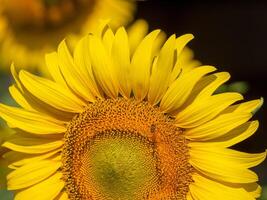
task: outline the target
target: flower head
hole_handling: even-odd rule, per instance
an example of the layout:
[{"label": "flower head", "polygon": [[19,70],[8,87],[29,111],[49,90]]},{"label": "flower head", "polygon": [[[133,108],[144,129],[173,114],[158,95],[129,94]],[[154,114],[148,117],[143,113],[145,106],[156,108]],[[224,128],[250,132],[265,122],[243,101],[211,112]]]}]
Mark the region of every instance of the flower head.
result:
[{"label": "flower head", "polygon": [[16,191],[16,199],[77,199],[132,199],[136,200],[149,199],[153,200],[172,199],[186,200],[211,199],[254,199],[260,196],[260,188],[257,175],[249,169],[265,160],[266,153],[250,154],[241,152],[228,148],[252,135],[258,127],[258,121],[250,121],[253,112],[262,102],[258,100],[239,102],[243,99],[242,95],[235,93],[214,94],[215,90],[230,78],[228,72],[215,72],[216,68],[212,66],[196,66],[195,62],[184,55],[189,55],[185,46],[193,37],[190,33],[179,37],[172,35],[162,44],[158,37],[161,31],[155,30],[148,34],[136,46],[131,48],[127,33],[123,27],[114,32],[104,24],[98,33],[88,35],[79,41],[72,54],[64,41],[58,46],[58,51],[47,55],[46,60],[52,79],[51,80],[34,75],[23,70],[18,75],[12,66],[12,72],[16,83],[10,87],[10,94],[21,107],[18,108],[0,104],[0,114],[10,127],[18,131],[2,145],[11,150],[4,155],[13,171],[7,175],[8,189]]},{"label": "flower head", "polygon": [[135,7],[135,0],[37,0],[0,0],[0,49],[1,67],[10,66],[10,63],[14,61],[17,65],[24,66],[28,68],[34,68],[43,66],[44,61],[43,56],[44,52],[53,51],[61,40],[67,36],[70,36],[70,44],[85,33],[90,32],[95,29],[100,19],[111,19],[110,25],[114,28],[127,23],[132,20]]}]

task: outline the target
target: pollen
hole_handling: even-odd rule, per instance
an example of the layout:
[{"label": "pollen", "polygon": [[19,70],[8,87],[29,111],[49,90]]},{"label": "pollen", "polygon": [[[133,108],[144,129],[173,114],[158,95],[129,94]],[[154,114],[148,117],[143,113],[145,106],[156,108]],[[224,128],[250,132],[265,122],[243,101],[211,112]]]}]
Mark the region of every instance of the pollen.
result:
[{"label": "pollen", "polygon": [[71,121],[65,134],[62,154],[63,168],[63,178],[66,183],[66,191],[70,200],[114,200],[120,199],[125,200],[129,199],[138,200],[160,200],[179,199],[184,200],[189,190],[189,185],[192,181],[192,177],[193,169],[189,163],[189,157],[187,141],[182,130],[176,126],[173,119],[160,111],[158,107],[153,106],[146,102],[141,102],[131,99],[126,100],[121,98],[113,99],[100,100],[93,104],[89,104],[83,112],[79,114]]}]

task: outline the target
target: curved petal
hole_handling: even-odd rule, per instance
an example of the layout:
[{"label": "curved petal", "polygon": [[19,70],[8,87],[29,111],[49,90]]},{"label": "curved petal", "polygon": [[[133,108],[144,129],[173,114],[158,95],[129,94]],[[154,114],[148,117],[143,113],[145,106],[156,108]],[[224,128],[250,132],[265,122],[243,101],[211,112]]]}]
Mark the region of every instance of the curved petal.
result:
[{"label": "curved petal", "polygon": [[120,93],[126,98],[130,98],[131,90],[131,85],[129,80],[130,78],[130,58],[129,43],[127,34],[124,28],[119,28],[116,33],[115,36],[113,45],[112,50],[112,55],[115,68],[119,84]]},{"label": "curved petal", "polygon": [[63,86],[67,87],[66,81],[65,81],[64,77],[63,77],[59,67],[58,54],[55,52],[51,53],[50,53],[45,56],[46,65],[50,74],[55,82],[56,82],[62,85]]},{"label": "curved petal", "polygon": [[66,192],[62,192],[64,193],[60,194],[59,198],[56,200],[68,200],[69,199],[67,193]]},{"label": "curved petal", "polygon": [[194,53],[192,50],[185,46],[182,51],[178,53],[178,50],[176,53],[176,61],[175,65],[171,74],[170,83],[171,85],[178,77],[178,76],[189,72],[190,71],[195,68],[201,66],[201,62],[197,60],[194,59]]},{"label": "curved petal", "polygon": [[251,122],[247,122],[230,131],[226,134],[222,135],[207,142],[192,142],[188,145],[192,147],[204,146],[204,145],[208,148],[210,147],[208,146],[225,147],[229,147],[234,145],[242,141],[243,141],[251,136],[255,133],[259,126],[259,122],[257,121],[249,121]]},{"label": "curved petal", "polygon": [[186,137],[190,139],[190,140],[205,141],[214,139],[224,135],[228,133],[228,132],[241,125],[248,121],[252,116],[251,114],[247,113],[228,113],[230,114],[225,114],[221,115],[214,119],[204,124],[194,128],[186,130],[185,133]]},{"label": "curved petal", "polygon": [[172,84],[164,95],[160,104],[160,108],[165,112],[169,112],[179,108],[179,107],[183,105],[192,91],[193,88],[198,81],[205,75],[216,70],[217,69],[211,66],[201,66],[180,77],[175,81]]},{"label": "curved petal", "polygon": [[45,179],[50,176],[58,170],[62,163],[58,162],[46,160],[42,161],[34,162],[23,166],[13,171],[7,175],[8,185],[8,189],[11,190],[16,190],[25,188],[33,185]]},{"label": "curved petal", "polygon": [[184,61],[185,57],[183,56],[189,56],[189,58],[190,62],[194,62],[192,57],[190,49],[188,52],[187,49],[184,47],[195,37],[191,34],[184,34],[176,39],[176,59],[176,63],[174,63],[174,66],[170,76],[170,82],[172,83],[178,76],[184,68]]},{"label": "curved petal", "polygon": [[[240,152],[240,159],[237,154],[224,149],[218,149],[214,148],[194,148],[190,149],[190,158],[189,163],[197,170],[209,177],[217,180],[232,183],[253,183],[258,181],[258,178],[256,174],[247,168],[255,163],[252,157],[251,162],[246,162],[246,160],[242,160],[242,156],[245,156]],[[262,160],[262,155],[259,155],[256,159],[256,163]]]},{"label": "curved petal", "polygon": [[178,110],[182,110],[184,109],[188,106],[194,101],[198,99],[199,100],[209,98],[217,89],[220,86],[224,83],[229,80],[230,76],[230,74],[226,72],[218,72],[204,77],[196,84],[188,98],[184,105]]},{"label": "curved petal", "polygon": [[67,83],[68,87],[72,89],[76,94],[85,100],[91,102],[95,101],[93,100],[90,91],[83,79],[83,76],[79,74],[76,67],[75,67],[73,59],[70,53],[66,43],[64,40],[63,42],[61,42],[58,48],[58,59],[60,70],[64,79]]},{"label": "curved petal", "polygon": [[148,95],[148,101],[152,104],[157,104],[161,99],[167,89],[167,88],[169,84],[170,75],[174,64],[174,52],[176,39],[175,35],[172,35],[165,43],[161,49],[155,65],[153,65],[152,69],[152,73],[150,79],[150,83]]},{"label": "curved petal", "polygon": [[48,200],[53,199],[58,196],[58,195],[64,187],[64,183],[62,179],[61,181],[62,175],[61,173],[56,173],[47,179],[33,186],[21,191],[16,194],[15,199],[16,200],[34,199],[35,200]]},{"label": "curved petal", "polygon": [[130,55],[132,55],[135,51],[137,47],[146,35],[148,32],[148,25],[146,21],[145,20],[139,19],[140,20],[136,20],[127,30],[128,35],[129,39]]},{"label": "curved petal", "polygon": [[241,95],[237,93],[222,93],[224,94],[220,94],[212,96],[211,97],[204,100],[197,100],[176,115],[176,124],[178,127],[185,128],[191,128],[199,126],[209,121],[219,114],[222,111],[229,106],[237,101],[241,100],[243,99],[242,95]]},{"label": "curved petal", "polygon": [[25,131],[35,134],[47,134],[60,133],[64,133],[66,130],[64,123],[60,121],[56,121],[56,120],[47,116],[45,116],[39,113],[18,108],[8,106],[1,104],[0,105],[0,116],[11,125]]},{"label": "curved petal", "polygon": [[197,147],[193,147],[190,151],[195,156],[199,156],[199,158],[206,157],[207,159],[210,158],[218,156],[216,160],[222,160],[228,162],[232,162],[234,165],[234,167],[247,168],[251,168],[258,165],[264,161],[266,157],[266,152],[260,153],[247,153],[225,148],[212,147],[208,148],[207,149],[205,145]]},{"label": "curved petal", "polygon": [[242,103],[231,106],[224,111],[223,113],[227,113],[236,112],[236,113],[241,112],[246,112],[254,114],[254,111],[261,107],[263,103],[263,98],[259,99],[253,100],[246,102]]},{"label": "curved petal", "polygon": [[112,45],[113,47],[114,37],[115,37],[113,32],[109,27],[105,32],[102,38],[103,45],[105,46],[105,50],[106,49],[108,54],[111,55]]},{"label": "curved petal", "polygon": [[20,79],[22,83],[29,92],[42,101],[60,110],[62,110],[66,112],[73,112],[75,113],[82,112],[86,104],[77,97],[69,90],[56,83],[49,80],[34,75],[22,70],[19,75]]},{"label": "curved petal", "polygon": [[74,63],[77,70],[83,79],[83,80],[88,88],[89,95],[93,96],[92,97],[92,99],[96,97],[101,98],[102,98],[102,95],[95,80],[92,69],[90,57],[89,46],[89,37],[87,36],[83,38],[78,42],[74,51]]},{"label": "curved petal", "polygon": [[134,95],[137,100],[143,100],[146,96],[148,92],[149,88],[150,76],[150,70],[152,65],[153,59],[153,45],[156,39],[160,32],[160,30],[156,30],[147,35],[142,41],[137,48],[133,55],[131,62],[131,79],[132,87]]},{"label": "curved petal", "polygon": [[16,85],[13,85],[9,87],[9,92],[12,97],[16,102],[17,103],[23,108],[27,110],[34,110],[30,104],[25,98],[17,87]]},{"label": "curved petal", "polygon": [[56,150],[51,152],[50,152],[42,154],[28,154],[19,152],[11,151],[8,152],[4,154],[3,155],[2,157],[6,160],[8,161],[10,169],[11,168],[18,167],[31,163],[41,160],[43,160],[55,155],[56,154],[61,150],[59,149]]},{"label": "curved petal", "polygon": [[[197,94],[197,98],[200,99],[202,98],[203,99],[212,95],[223,83],[227,82],[230,78],[230,74],[227,72],[221,72],[205,77],[207,78],[203,80],[203,82],[198,85],[200,89],[201,87],[203,88],[199,90],[201,91]],[[213,77],[214,76],[215,76],[215,80],[211,82],[210,81]],[[205,84],[208,83],[207,85]]]},{"label": "curved petal", "polygon": [[116,76],[112,61],[110,56],[104,46],[102,42],[98,37],[91,35],[90,36],[89,48],[90,50],[90,57],[92,66],[96,80],[99,84],[103,90],[109,97],[116,98],[118,95],[118,85]]},{"label": "curved petal", "polygon": [[255,200],[251,195],[242,188],[235,188],[229,187],[213,180],[211,180],[207,178],[200,175],[194,175],[193,178],[194,182],[190,185],[190,192],[194,200],[215,200],[213,199],[220,200],[226,200],[224,199],[231,200],[235,200],[239,199],[246,200]]},{"label": "curved petal", "polygon": [[[73,117],[73,113],[64,112],[64,111],[56,109],[56,108],[49,105],[45,102],[40,100],[33,95],[25,88],[21,82],[17,73],[15,70],[14,65],[11,69],[14,80],[15,78],[16,85],[15,83],[16,91],[11,95],[17,95],[14,99],[20,103],[23,108],[36,112],[39,112],[52,118],[56,121],[59,119],[64,121],[68,121]],[[23,101],[27,101],[30,106],[30,107],[24,104],[23,105]]]},{"label": "curved petal", "polygon": [[61,140],[52,140],[36,138],[15,138],[4,142],[2,146],[17,152],[27,153],[31,154],[35,154],[46,153],[62,147],[63,143],[63,141]]}]

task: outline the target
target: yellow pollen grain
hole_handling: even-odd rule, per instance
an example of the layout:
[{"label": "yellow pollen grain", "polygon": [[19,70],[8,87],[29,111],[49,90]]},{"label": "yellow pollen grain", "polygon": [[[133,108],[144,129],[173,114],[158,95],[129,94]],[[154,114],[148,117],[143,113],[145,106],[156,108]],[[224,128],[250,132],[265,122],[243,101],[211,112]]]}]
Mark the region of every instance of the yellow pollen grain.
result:
[{"label": "yellow pollen grain", "polygon": [[116,199],[151,200],[165,200],[174,199],[185,200],[189,189],[189,185],[192,181],[192,175],[193,169],[187,160],[189,159],[187,141],[184,136],[183,131],[175,126],[172,119],[164,114],[156,107],[151,105],[147,102],[139,102],[132,99],[127,100],[120,98],[112,99],[100,100],[93,104],[89,104],[86,109],[72,120],[65,135],[65,141],[62,155],[64,179],[66,183],[66,190],[70,200],[110,200]]}]

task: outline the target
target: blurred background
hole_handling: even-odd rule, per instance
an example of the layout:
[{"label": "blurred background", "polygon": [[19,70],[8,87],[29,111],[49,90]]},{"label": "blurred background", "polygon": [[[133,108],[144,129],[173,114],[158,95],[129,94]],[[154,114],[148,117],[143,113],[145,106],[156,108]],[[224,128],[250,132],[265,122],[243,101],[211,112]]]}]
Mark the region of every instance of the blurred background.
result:
[{"label": "blurred background", "polygon": [[[230,82],[242,81],[246,81],[248,85],[245,90],[247,90],[244,95],[247,100],[263,97],[267,102],[267,91],[266,87],[267,81],[267,5],[267,1],[241,1],[237,0],[233,1],[213,1],[167,0],[139,0],[137,6],[136,19],[142,18],[148,21],[151,30],[157,28],[164,30],[169,35],[175,33],[178,35],[189,33],[194,34],[195,38],[189,45],[194,50],[196,59],[200,60],[204,64],[214,65],[221,71],[227,71],[231,73],[232,77]],[[260,111],[257,112],[254,118],[260,120],[260,127],[254,136],[243,142],[234,148],[248,152],[261,152],[267,149],[267,105],[263,105]],[[267,161],[255,169],[259,175],[261,184],[265,185],[263,200],[267,200]],[[4,101],[6,97],[5,92],[10,80],[0,73],[1,83],[0,87],[1,101]]]},{"label": "blurred background", "polygon": [[[244,95],[246,100],[249,100],[262,97],[267,101],[267,5],[267,1],[199,1],[181,0],[177,1],[165,0],[148,0],[144,1],[139,1],[138,6],[137,18],[145,18],[149,23],[151,29],[160,28],[164,30],[168,35],[175,33],[179,35],[187,33],[192,33],[196,38],[189,44],[195,54],[196,59],[198,59],[204,64],[214,65],[222,71],[228,71],[231,75],[230,83],[238,81],[246,81],[248,84],[248,90]],[[262,108],[258,111],[254,117],[260,121],[260,127],[254,136],[243,142],[234,148],[248,152],[261,152],[267,149],[267,106],[265,102]],[[261,183],[267,185],[267,161],[255,169],[259,174]]]}]

